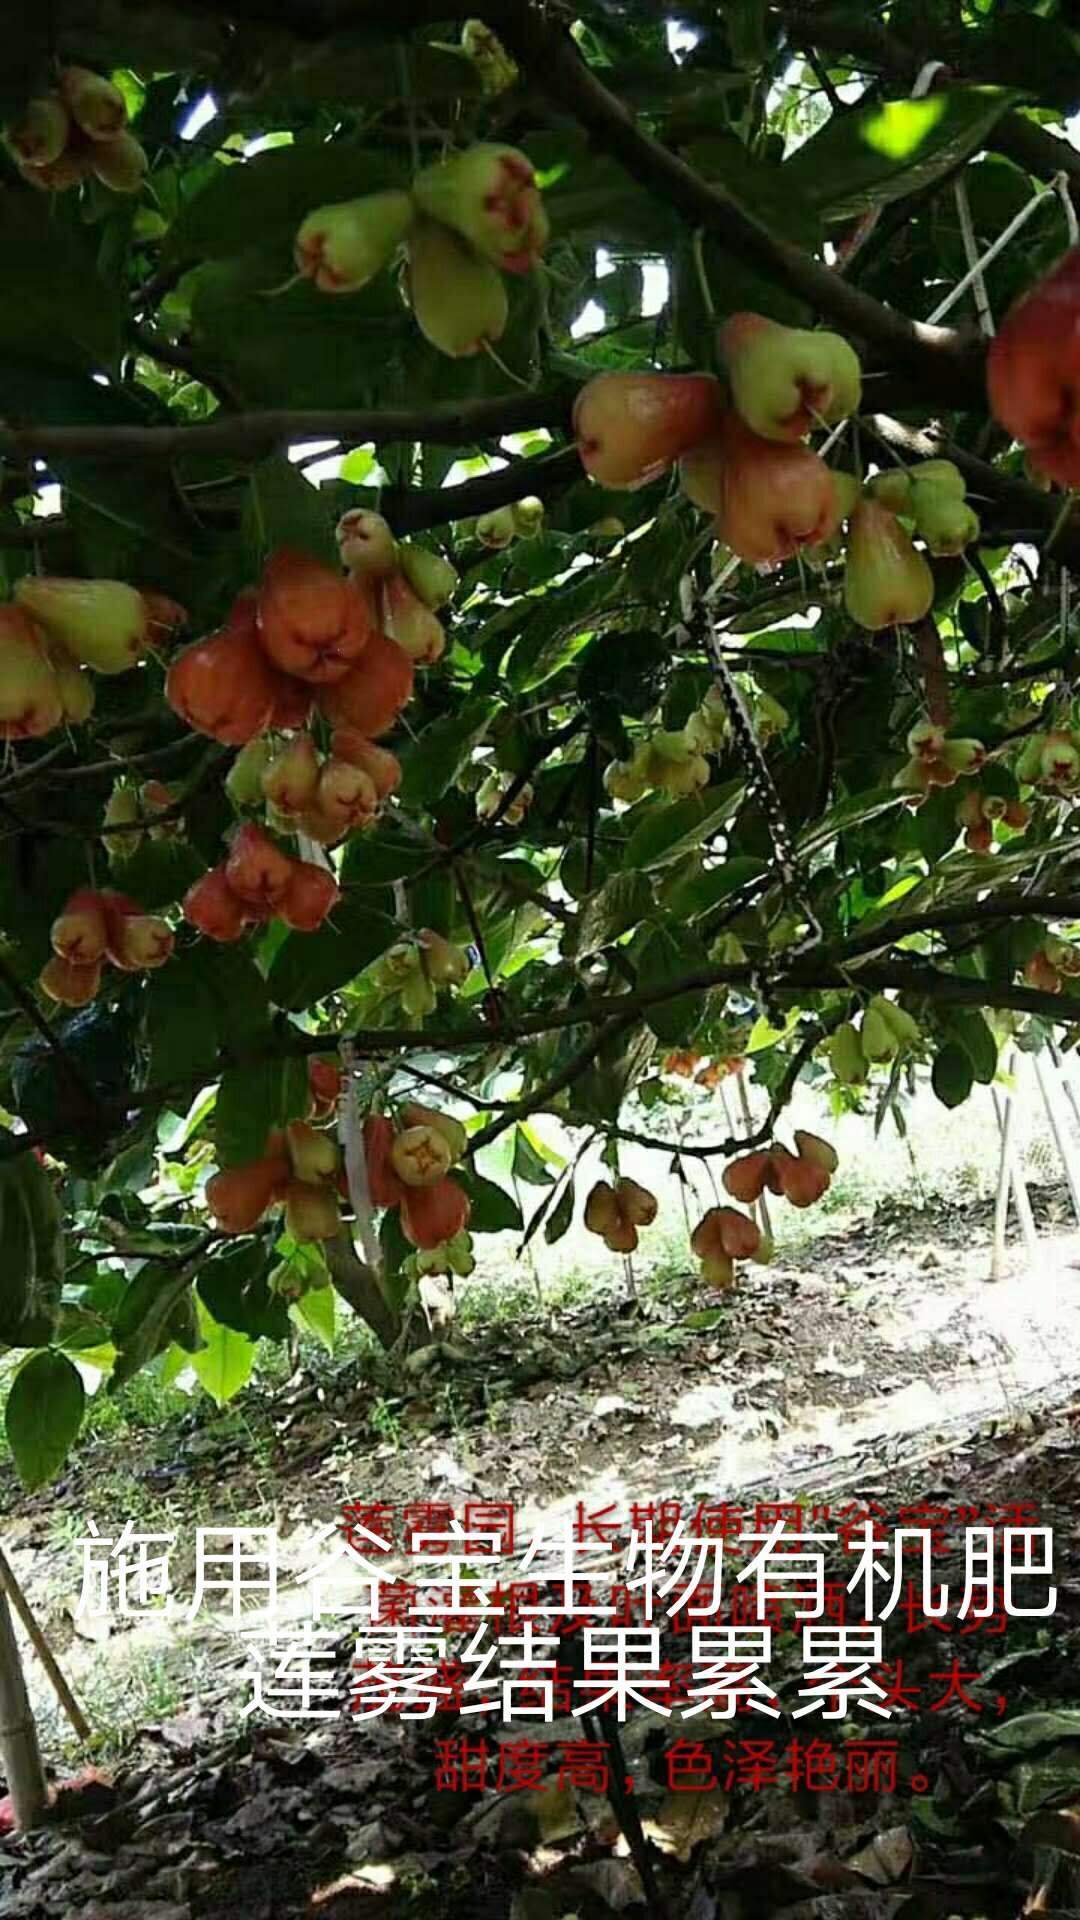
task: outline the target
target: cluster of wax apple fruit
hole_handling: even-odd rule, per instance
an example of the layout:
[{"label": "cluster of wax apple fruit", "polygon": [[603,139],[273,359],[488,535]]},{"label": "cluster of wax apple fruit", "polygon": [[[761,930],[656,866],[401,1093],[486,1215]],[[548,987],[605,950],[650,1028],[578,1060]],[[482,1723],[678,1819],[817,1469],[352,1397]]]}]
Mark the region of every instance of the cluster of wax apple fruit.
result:
[{"label": "cluster of wax apple fruit", "polygon": [[420,1252],[461,1244],[460,1237],[467,1227],[471,1210],[470,1199],[451,1171],[466,1151],[467,1136],[463,1125],[451,1116],[415,1103],[406,1103],[400,1110],[397,1123],[387,1115],[370,1113],[364,1123],[363,1136],[369,1198],[374,1207],[397,1211],[405,1238]]},{"label": "cluster of wax apple fruit", "polygon": [[227,778],[226,789],[238,809],[265,803],[268,823],[273,829],[301,834],[325,847],[335,846],[353,832],[371,825],[381,804],[394,792],[401,778],[401,766],[395,755],[351,727],[333,729],[328,756],[321,754],[312,733],[300,730],[275,750],[266,737],[250,742],[240,753]]},{"label": "cluster of wax apple fruit", "polygon": [[1030,808],[1018,799],[1008,799],[1004,796],[985,792],[977,786],[968,791],[957,805],[956,822],[963,830],[965,846],[969,852],[988,853],[992,850],[995,824],[999,821],[1015,832],[1022,832],[1030,824]]},{"label": "cluster of wax apple fruit", "polygon": [[658,1210],[658,1200],[650,1191],[631,1179],[622,1177],[613,1184],[605,1181],[596,1182],[587,1198],[584,1213],[584,1224],[587,1230],[599,1236],[611,1251],[626,1254],[634,1253],[639,1243],[638,1227],[652,1225]]},{"label": "cluster of wax apple fruit", "polygon": [[187,889],[182,905],[184,917],[205,936],[223,944],[240,940],[248,929],[279,917],[292,931],[311,932],[320,927],[341,896],[335,876],[325,866],[288,855],[259,827],[249,821],[236,828],[226,857]]},{"label": "cluster of wax apple fruit", "polygon": [[910,1014],[881,994],[872,998],[863,1012],[859,1026],[848,1020],[836,1027],[829,1037],[826,1049],[830,1065],[837,1080],[843,1085],[857,1087],[866,1083],[871,1065],[889,1063],[918,1043],[921,1029]]},{"label": "cluster of wax apple fruit", "polygon": [[893,779],[892,786],[910,795],[910,804],[918,808],[934,788],[954,786],[961,777],[977,773],[984,763],[986,753],[982,742],[971,738],[949,738],[943,728],[928,721],[918,723],[907,735],[906,745],[909,759]]},{"label": "cluster of wax apple fruit", "polygon": [[703,1065],[703,1056],[691,1049],[673,1051],[663,1061],[663,1072],[677,1077],[690,1079],[705,1089],[712,1090],[726,1079],[743,1073],[746,1065],[745,1055],[737,1055],[715,1058]]},{"label": "cluster of wax apple fruit", "polygon": [[524,274],[537,262],[547,242],[549,227],[532,164],[517,148],[481,142],[417,173],[408,190],[383,191],[313,209],[299,226],[293,251],[297,271],[325,293],[348,294],[367,286],[403,249],[405,260],[404,290],[420,331],[435,349],[455,359],[474,354],[502,338],[510,312],[504,273]]},{"label": "cluster of wax apple fruit", "polygon": [[184,609],[161,595],[141,592],[123,582],[26,575],[15,582],[15,602],[0,606],[0,739],[40,738],[63,725],[82,725],[94,709],[94,688],[87,667],[109,676],[131,668],[156,637],[162,637],[185,621]]},{"label": "cluster of wax apple fruit", "polygon": [[297,1241],[324,1240],[339,1232],[341,1225],[340,1199],[349,1195],[340,1149],[331,1132],[297,1119],[269,1136],[264,1153],[252,1163],[218,1172],[205,1184],[206,1205],[222,1231],[231,1234],[250,1234],[275,1206],[284,1205],[286,1231]]},{"label": "cluster of wax apple fruit", "polygon": [[1040,790],[1055,794],[1072,795],[1080,788],[1080,736],[1071,730],[1059,728],[1030,735],[1025,741],[1014,764],[1017,779]]},{"label": "cluster of wax apple fruit", "polygon": [[118,892],[85,888],[74,891],[52,925],[50,936],[53,954],[39,975],[39,986],[54,1002],[75,1007],[87,1005],[98,993],[105,961],[126,972],[143,971],[165,965],[174,947],[174,934],[164,919],[148,914],[136,903]]},{"label": "cluster of wax apple fruit", "polygon": [[895,475],[875,476],[864,490],[854,476],[832,469],[805,442],[810,432],[857,411],[862,395],[859,363],[850,344],[837,334],[788,328],[755,313],[736,313],[723,324],[718,338],[725,380],[702,374],[602,374],[587,383],[574,404],[574,431],[583,464],[594,478],[608,487],[633,488],[655,478],[677,462],[682,489],[696,505],[713,515],[717,538],[747,565],[776,565],[804,549],[836,548],[845,521],[848,527],[844,595],[850,618],[869,631],[921,619],[933,604],[933,575],[903,522],[908,520],[933,554],[961,552],[980,531],[977,518],[965,502],[963,477],[949,461],[930,461]]},{"label": "cluster of wax apple fruit", "polygon": [[45,191],[64,191],[93,176],[115,192],[137,192],[147,171],[147,156],[140,142],[127,129],[127,106],[121,91],[101,74],[79,65],[61,69],[55,90],[30,99],[19,118],[4,130],[4,139],[25,181]]},{"label": "cluster of wax apple fruit", "polygon": [[[746,1206],[759,1201],[766,1190],[785,1198],[799,1210],[817,1203],[828,1189],[839,1159],[832,1145],[808,1131],[794,1131],[795,1153],[780,1145],[753,1151],[731,1162],[721,1178],[727,1193]],[[736,1260],[748,1258],[759,1264],[767,1264],[773,1256],[772,1241],[751,1218],[733,1207],[711,1208],[691,1235],[691,1249],[702,1261],[702,1276],[713,1285],[726,1290],[734,1284]]]},{"label": "cluster of wax apple fruit", "polygon": [[1048,933],[1040,947],[1028,960],[1024,969],[1024,977],[1030,985],[1048,993],[1058,993],[1062,990],[1063,978],[1075,978],[1080,975],[1080,948],[1057,936]]},{"label": "cluster of wax apple fruit", "polygon": [[139,785],[120,782],[114,787],[104,810],[102,837],[111,861],[120,863],[131,858],[143,844],[147,837],[154,841],[178,837],[182,832],[182,823],[175,813],[178,802],[178,794],[162,781],[152,780]]},{"label": "cluster of wax apple fruit", "polygon": [[462,948],[431,929],[421,929],[415,936],[396,942],[380,957],[375,972],[377,984],[385,994],[399,996],[403,1011],[412,1018],[422,1018],[436,1009],[438,988],[463,984],[470,970],[470,959]]}]

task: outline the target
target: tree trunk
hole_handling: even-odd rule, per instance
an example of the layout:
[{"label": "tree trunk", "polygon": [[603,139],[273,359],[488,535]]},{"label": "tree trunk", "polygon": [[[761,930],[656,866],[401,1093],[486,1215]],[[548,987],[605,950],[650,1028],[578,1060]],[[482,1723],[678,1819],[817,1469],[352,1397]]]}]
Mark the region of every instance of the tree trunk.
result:
[{"label": "tree trunk", "polygon": [[[357,1255],[350,1233],[345,1229],[324,1243],[324,1250],[334,1287],[373,1332],[383,1348],[389,1352],[400,1340],[406,1324],[401,1315],[386,1299],[374,1269]],[[432,1336],[423,1312],[419,1312],[409,1321],[407,1346],[409,1351],[431,1344]]]},{"label": "tree trunk", "polygon": [[28,1700],[20,1655],[6,1598],[0,1589],[0,1751],[15,1819],[21,1829],[30,1829],[43,1824],[48,1804],[48,1796],[35,1725]]}]

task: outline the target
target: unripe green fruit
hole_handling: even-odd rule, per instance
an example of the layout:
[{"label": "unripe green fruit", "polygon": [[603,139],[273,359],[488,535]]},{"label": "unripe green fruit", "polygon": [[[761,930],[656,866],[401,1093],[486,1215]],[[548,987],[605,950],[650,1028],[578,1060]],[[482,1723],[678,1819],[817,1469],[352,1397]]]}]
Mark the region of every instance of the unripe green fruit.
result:
[{"label": "unripe green fruit", "polygon": [[437,1002],[436,989],[422,971],[406,980],[401,989],[401,999],[404,1012],[413,1017],[423,1017],[435,1010]]},{"label": "unripe green fruit", "polygon": [[913,499],[916,531],[924,539],[931,554],[938,556],[959,554],[977,538],[980,531],[980,519],[963,499],[959,499],[942,489],[918,485],[913,488]]},{"label": "unripe green fruit", "polygon": [[910,473],[906,469],[896,468],[876,474],[866,483],[866,491],[876,501],[896,514],[908,514],[911,509],[912,486]]},{"label": "unripe green fruit", "polygon": [[856,1086],[864,1084],[868,1076],[868,1067],[860,1035],[852,1022],[844,1022],[831,1034],[827,1043],[827,1052],[831,1068],[837,1080],[843,1085]]},{"label": "unripe green fruit", "polygon": [[118,785],[113,789],[104,809],[102,838],[111,860],[124,860],[131,857],[142,843],[144,836],[140,831],[110,833],[107,829],[120,825],[134,827],[142,818],[138,794],[134,787]]},{"label": "unripe green fruit", "polygon": [[707,761],[683,732],[662,731],[653,736],[649,743],[646,763],[650,782],[673,797],[683,797],[708,784],[709,770]]},{"label": "unripe green fruit", "polygon": [[848,342],[837,334],[789,328],[758,314],[742,312],[729,317],[720,330],[720,344],[734,405],[747,425],[764,438],[781,441],[801,440],[818,422],[833,424],[859,409],[861,398],[861,373],[858,359]]},{"label": "unripe green fruit", "polygon": [[104,185],[114,192],[132,194],[140,190],[149,168],[148,156],[139,140],[129,132],[123,131],[112,140],[95,142],[91,158],[92,171]]},{"label": "unripe green fruit", "polygon": [[604,788],[610,797],[628,804],[634,804],[643,798],[649,787],[647,770],[644,760],[636,756],[630,761],[616,761],[609,764],[604,775]]},{"label": "unripe green fruit", "polygon": [[324,292],[351,293],[367,285],[387,263],[408,234],[415,211],[408,192],[386,191],[320,207],[308,214],[295,234],[294,257],[297,270]]},{"label": "unripe green fruit", "polygon": [[5,142],[21,165],[29,167],[47,166],[58,159],[68,144],[70,121],[67,108],[57,94],[49,94],[30,99],[17,121],[5,129]]},{"label": "unripe green fruit", "polygon": [[94,141],[110,141],[120,133],[127,121],[127,110],[123,95],[111,82],[99,73],[83,67],[73,66],[64,69],[60,76],[60,90],[61,96],[76,125]]},{"label": "unripe green fruit", "polygon": [[515,85],[519,76],[518,67],[495,34],[481,19],[469,19],[462,27],[461,49],[474,63],[479,74],[484,95],[494,96]]},{"label": "unripe green fruit", "polygon": [[510,507],[503,507],[479,516],[475,525],[475,533],[478,540],[487,547],[493,550],[502,550],[510,545],[517,533],[513,511]]},{"label": "unripe green fruit", "polygon": [[528,496],[511,507],[515,530],[519,537],[530,538],[537,536],[542,530],[544,522],[545,512],[543,501],[535,496]]},{"label": "unripe green fruit", "polygon": [[867,1060],[874,1064],[890,1061],[898,1052],[898,1042],[889,1020],[885,1018],[877,1005],[872,1001],[864,1013],[861,1024],[860,1037],[863,1051]]},{"label": "unripe green fruit", "polygon": [[862,500],[852,513],[844,585],[845,607],[854,622],[872,632],[891,625],[908,624],[924,617],[933,603],[934,583],[928,563],[916,550],[895,515],[873,500]]},{"label": "unripe green fruit", "polygon": [[262,778],[272,759],[272,750],[265,737],[256,737],[240,750],[225,780],[225,790],[236,808],[254,807],[263,799]]},{"label": "unripe green fruit", "polygon": [[920,1037],[920,1028],[912,1016],[894,1002],[882,995],[876,997],[870,1002],[870,1006],[888,1026],[897,1042],[899,1048],[907,1047],[915,1044]]},{"label": "unripe green fruit", "polygon": [[966,489],[964,477],[954,463],[945,459],[932,459],[917,464],[910,469],[910,479],[915,487],[931,488],[959,500],[964,500]]},{"label": "unripe green fruit", "polygon": [[423,214],[455,231],[479,256],[508,272],[526,271],[543,250],[549,230],[531,162],[518,149],[480,142],[469,149],[422,171],[412,182],[413,198]]},{"label": "unripe green fruit", "polygon": [[15,585],[15,599],[44,627],[47,637],[62,646],[72,658],[108,676],[131,668],[147,644],[149,623],[143,595],[122,581],[23,575]]},{"label": "unripe green fruit", "polygon": [[509,306],[505,285],[497,270],[449,228],[430,218],[417,221],[409,234],[407,285],[409,300],[419,328],[431,345],[451,358],[468,357],[500,339],[508,322]]},{"label": "unripe green fruit", "polygon": [[430,608],[438,609],[450,599],[458,583],[458,576],[455,568],[443,556],[423,547],[404,541],[398,547],[398,566],[415,594]]},{"label": "unripe green fruit", "polygon": [[1015,764],[1015,770],[1017,779],[1027,784],[1034,784],[1044,777],[1043,770],[1043,756],[1048,736],[1044,733],[1036,733],[1028,738],[1021,749]]}]

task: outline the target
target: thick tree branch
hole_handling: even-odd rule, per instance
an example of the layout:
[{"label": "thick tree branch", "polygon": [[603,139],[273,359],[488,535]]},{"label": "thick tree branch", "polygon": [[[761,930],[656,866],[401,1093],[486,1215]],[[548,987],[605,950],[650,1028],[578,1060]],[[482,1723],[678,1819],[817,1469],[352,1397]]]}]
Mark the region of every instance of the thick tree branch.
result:
[{"label": "thick tree branch", "polygon": [[576,448],[567,448],[553,455],[512,461],[504,468],[466,481],[454,487],[425,489],[395,488],[384,489],[379,507],[397,535],[403,536],[461,519],[474,517],[534,495],[547,502],[583,477],[583,469]]},{"label": "thick tree branch", "polygon": [[218,454],[244,460],[255,459],[291,442],[309,439],[334,439],[351,445],[410,439],[450,446],[541,428],[567,430],[572,396],[558,391],[399,409],[270,409],[236,413],[222,411],[203,424],[169,426],[58,426],[46,423],[0,427],[0,459],[90,456],[100,459],[169,461],[188,455]]},{"label": "thick tree branch", "polygon": [[[883,414],[873,414],[864,422],[875,436],[913,461],[941,457],[951,460],[966,477],[969,493],[978,500],[987,499],[1017,514],[1020,524],[1049,533],[1057,523],[1064,500],[1060,492],[1044,493],[1017,476],[1004,472],[952,442],[934,425],[920,431]],[[1075,515],[1055,541],[1055,555],[1070,566],[1080,566],[1080,515]]]}]

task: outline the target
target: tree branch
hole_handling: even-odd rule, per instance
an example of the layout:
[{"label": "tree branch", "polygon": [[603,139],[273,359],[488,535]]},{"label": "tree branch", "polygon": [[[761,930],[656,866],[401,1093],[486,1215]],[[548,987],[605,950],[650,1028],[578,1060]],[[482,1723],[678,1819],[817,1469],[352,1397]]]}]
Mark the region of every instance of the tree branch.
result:
[{"label": "tree branch", "polygon": [[414,489],[402,487],[384,489],[379,508],[399,537],[461,519],[471,518],[533,495],[548,501],[582,478],[584,471],[576,448],[568,448],[552,455],[512,461],[504,468],[448,488]]},{"label": "tree branch", "polygon": [[414,440],[449,446],[540,428],[568,431],[572,394],[562,390],[401,409],[271,409],[232,413],[222,411],[203,424],[167,426],[58,426],[47,423],[0,427],[0,459],[90,456],[101,459],[169,461],[187,455],[228,455],[242,460],[258,458],[293,440],[334,439],[353,444]]}]

